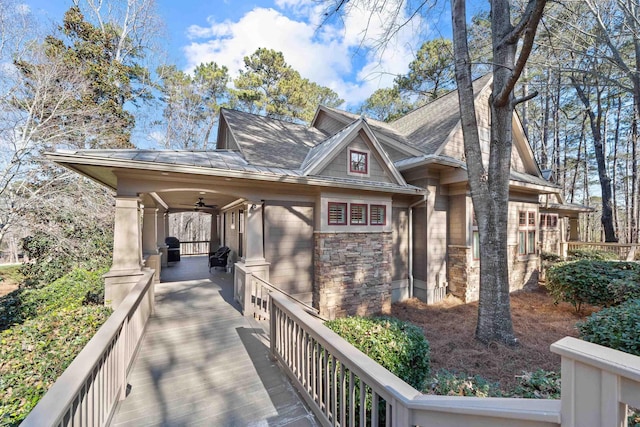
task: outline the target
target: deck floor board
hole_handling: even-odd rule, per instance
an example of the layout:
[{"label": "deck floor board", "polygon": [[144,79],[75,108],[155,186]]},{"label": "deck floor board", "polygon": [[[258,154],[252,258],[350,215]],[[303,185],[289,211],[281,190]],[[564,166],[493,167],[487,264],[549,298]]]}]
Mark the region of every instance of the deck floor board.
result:
[{"label": "deck floor board", "polygon": [[156,309],[149,323],[138,354],[128,378],[131,389],[127,398],[121,402],[112,423],[113,426],[314,426],[318,425],[314,418],[284,374],[268,357],[268,337],[254,320],[243,317],[232,297],[232,275],[216,270],[208,273],[205,257],[183,257],[182,261],[164,269],[162,276],[163,282],[156,286]]}]

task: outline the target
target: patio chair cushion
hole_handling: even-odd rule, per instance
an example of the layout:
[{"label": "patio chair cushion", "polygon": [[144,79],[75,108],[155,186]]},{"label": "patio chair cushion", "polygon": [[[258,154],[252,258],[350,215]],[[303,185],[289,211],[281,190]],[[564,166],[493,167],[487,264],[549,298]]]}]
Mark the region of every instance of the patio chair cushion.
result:
[{"label": "patio chair cushion", "polygon": [[213,267],[227,267],[227,262],[228,256],[230,252],[230,248],[226,246],[223,246],[214,252],[210,254],[209,259],[209,271]]}]

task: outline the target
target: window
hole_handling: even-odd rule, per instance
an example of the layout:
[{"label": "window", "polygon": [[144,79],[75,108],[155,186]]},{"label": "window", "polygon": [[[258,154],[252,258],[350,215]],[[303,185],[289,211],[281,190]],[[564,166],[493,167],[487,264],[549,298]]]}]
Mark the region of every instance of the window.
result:
[{"label": "window", "polygon": [[558,224],[558,215],[556,214],[540,214],[540,228],[557,228]]},{"label": "window", "polygon": [[386,205],[370,205],[370,225],[386,225]]},{"label": "window", "polygon": [[343,203],[329,202],[328,205],[328,225],[345,225],[347,224],[346,220],[346,216],[347,204]]},{"label": "window", "polygon": [[367,204],[351,204],[350,209],[350,221],[351,225],[367,225]]},{"label": "window", "polygon": [[535,254],[536,252],[536,213],[533,211],[519,211],[519,218],[518,223],[519,227],[518,236],[518,255]]},{"label": "window", "polygon": [[231,229],[235,229],[235,212],[231,212],[231,216],[230,227]]},{"label": "window", "polygon": [[350,173],[368,174],[368,154],[363,152],[352,150],[349,151],[350,165]]}]

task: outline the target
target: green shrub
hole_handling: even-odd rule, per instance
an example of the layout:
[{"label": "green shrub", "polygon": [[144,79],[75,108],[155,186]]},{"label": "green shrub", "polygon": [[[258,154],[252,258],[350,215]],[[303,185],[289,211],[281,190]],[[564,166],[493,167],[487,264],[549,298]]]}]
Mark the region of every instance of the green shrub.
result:
[{"label": "green shrub", "polygon": [[541,260],[550,264],[556,263],[562,261],[562,257],[559,255],[554,253],[543,251],[540,254]]},{"label": "green shrub", "polygon": [[580,260],[591,260],[610,261],[614,261],[619,259],[618,254],[614,252],[595,249],[577,249],[568,251],[567,257],[569,261]]},{"label": "green shrub", "polygon": [[106,270],[91,272],[80,269],[73,271],[45,287],[32,289],[19,289],[0,298],[0,331],[12,325],[34,317],[62,309],[69,310],[75,309],[87,304],[95,303],[102,304],[99,297],[104,295],[104,283],[102,277]]},{"label": "green shrub", "polygon": [[578,329],[582,339],[628,353],[640,356],[640,299],[630,300],[615,307],[606,308],[589,316],[586,320],[577,324]]},{"label": "green shrub", "polygon": [[556,303],[561,301],[570,302],[579,313],[584,303],[606,307],[614,304],[622,298],[618,293],[614,292],[616,283],[621,280],[636,282],[640,282],[640,265],[635,263],[606,261],[579,260],[577,261],[559,264],[552,266],[547,273],[547,287]]},{"label": "green shrub", "polygon": [[444,369],[438,370],[430,382],[426,393],[431,394],[449,396],[464,396],[487,397],[494,397],[502,395],[498,383],[492,383],[478,375],[472,376],[462,372],[454,372]]},{"label": "green shrub", "polygon": [[418,390],[422,390],[429,375],[430,367],[430,351],[429,344],[420,328],[410,323],[393,318],[385,317],[368,318],[364,317],[348,317],[326,322],[325,325],[368,356]]},{"label": "green shrub", "polygon": [[22,421],[48,389],[68,366],[88,341],[106,320],[111,312],[110,308],[97,306],[87,306],[70,309],[62,309],[27,321],[4,331],[0,335],[0,425],[17,425]]},{"label": "green shrub", "polygon": [[636,277],[632,277],[631,276],[619,279],[615,279],[607,285],[608,289],[612,294],[615,304],[619,304],[628,300],[635,299],[640,299],[640,280]]}]

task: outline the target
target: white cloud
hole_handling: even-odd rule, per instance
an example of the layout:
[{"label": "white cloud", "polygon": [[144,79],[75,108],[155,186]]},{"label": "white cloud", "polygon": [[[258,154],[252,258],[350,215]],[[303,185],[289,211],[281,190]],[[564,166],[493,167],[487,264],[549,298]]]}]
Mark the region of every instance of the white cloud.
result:
[{"label": "white cloud", "polygon": [[259,46],[283,52],[285,60],[304,77],[335,90],[351,106],[358,105],[379,87],[391,86],[395,74],[405,72],[417,42],[415,21],[397,31],[386,44],[386,48],[377,50],[375,44],[383,35],[388,22],[402,22],[403,16],[394,16],[394,8],[390,5],[373,15],[356,1],[351,2],[342,27],[327,23],[318,29],[318,24],[323,16],[318,4],[311,0],[275,0],[275,4],[280,10],[269,8],[255,8],[236,21],[217,22],[211,19],[208,26],[191,25],[187,32],[192,41],[184,50],[189,70],[203,62],[213,61],[228,67],[234,76],[244,65],[243,58],[253,53]]}]

